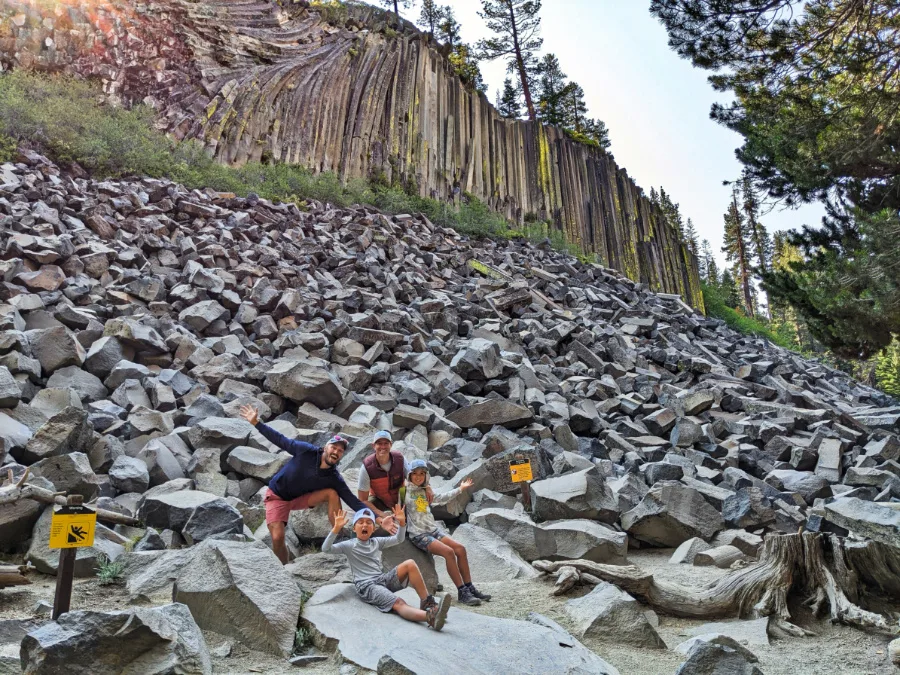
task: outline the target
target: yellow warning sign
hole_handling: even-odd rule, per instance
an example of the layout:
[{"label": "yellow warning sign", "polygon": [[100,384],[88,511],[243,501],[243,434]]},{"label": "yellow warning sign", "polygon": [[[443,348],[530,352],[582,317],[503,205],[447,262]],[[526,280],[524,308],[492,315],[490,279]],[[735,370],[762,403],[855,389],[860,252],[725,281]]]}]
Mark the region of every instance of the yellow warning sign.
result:
[{"label": "yellow warning sign", "polygon": [[511,481],[514,483],[529,481],[533,478],[532,468],[530,460],[526,459],[518,459],[509,461],[511,476]]},{"label": "yellow warning sign", "polygon": [[79,506],[64,506],[54,511],[51,522],[49,542],[49,548],[54,549],[84,547],[93,546],[96,521],[96,513],[87,507]]}]

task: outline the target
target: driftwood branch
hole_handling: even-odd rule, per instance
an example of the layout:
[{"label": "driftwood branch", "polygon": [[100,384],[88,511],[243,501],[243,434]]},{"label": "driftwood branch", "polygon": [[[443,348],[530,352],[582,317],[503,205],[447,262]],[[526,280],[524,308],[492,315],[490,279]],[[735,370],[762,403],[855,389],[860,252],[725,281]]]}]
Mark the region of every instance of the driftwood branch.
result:
[{"label": "driftwood branch", "polygon": [[[731,616],[771,617],[787,623],[791,617],[788,607],[788,597],[791,592],[799,593],[815,611],[821,610],[828,605],[831,621],[896,634],[898,629],[882,616],[865,610],[856,604],[860,594],[860,576],[848,561],[843,541],[836,537],[810,533],[771,536],[765,540],[760,562],[729,574],[710,584],[697,587],[678,584],[659,579],[635,566],[605,565],[586,560],[534,561],[534,568],[552,575],[565,567],[574,568],[581,574],[587,573],[619,587],[652,607],[670,615],[693,618],[719,618]],[[900,561],[900,550],[896,555],[879,550],[893,561]],[[892,579],[884,578],[884,584],[877,584],[881,589],[892,583]],[[879,575],[870,568],[865,573],[870,577]],[[879,574],[883,578],[890,568],[884,567]]]},{"label": "driftwood branch", "polygon": [[14,586],[31,584],[31,581],[25,575],[28,566],[4,565],[0,565],[0,588]]},{"label": "driftwood branch", "polygon": [[[0,506],[18,501],[22,499],[31,499],[46,504],[53,504],[66,505],[65,492],[53,492],[35,485],[24,482],[28,475],[28,468],[25,472],[17,482],[13,482],[12,471],[8,472],[10,484],[0,488]],[[110,523],[137,526],[141,524],[138,519],[101,508],[92,507],[96,512],[98,520]]]}]

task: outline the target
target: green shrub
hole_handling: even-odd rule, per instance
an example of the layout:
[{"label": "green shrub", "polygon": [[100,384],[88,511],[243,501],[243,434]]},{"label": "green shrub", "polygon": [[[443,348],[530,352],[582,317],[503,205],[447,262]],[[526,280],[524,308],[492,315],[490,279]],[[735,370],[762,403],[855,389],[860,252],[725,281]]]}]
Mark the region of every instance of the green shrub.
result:
[{"label": "green shrub", "polygon": [[348,18],[348,10],[346,6],[338,0],[312,0],[311,7],[318,10],[324,20],[337,26],[343,26],[346,22]]},{"label": "green shrub", "polygon": [[4,134],[0,134],[0,163],[10,162],[15,159],[18,142],[13,138]]},{"label": "green shrub", "polygon": [[100,585],[104,586],[120,582],[123,576],[125,565],[123,561],[110,561],[108,557],[104,556],[98,560],[98,568],[97,575]]},{"label": "green shrub", "polygon": [[774,332],[765,321],[752,317],[748,317],[727,305],[719,288],[702,283],[701,288],[707,315],[711,317],[723,320],[729,327],[743,334],[763,337],[775,344],[790,349],[794,346],[785,335]]}]

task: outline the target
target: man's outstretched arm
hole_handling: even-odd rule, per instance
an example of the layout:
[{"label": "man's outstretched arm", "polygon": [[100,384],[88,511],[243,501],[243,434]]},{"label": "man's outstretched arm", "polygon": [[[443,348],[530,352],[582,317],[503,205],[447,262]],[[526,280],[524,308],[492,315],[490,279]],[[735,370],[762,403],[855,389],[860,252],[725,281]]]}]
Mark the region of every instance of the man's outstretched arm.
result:
[{"label": "man's outstretched arm", "polygon": [[256,427],[263,437],[281,449],[292,455],[296,455],[302,452],[318,452],[319,448],[311,444],[305,442],[290,439],[274,429],[259,421],[258,412],[250,406],[241,406],[241,417]]}]

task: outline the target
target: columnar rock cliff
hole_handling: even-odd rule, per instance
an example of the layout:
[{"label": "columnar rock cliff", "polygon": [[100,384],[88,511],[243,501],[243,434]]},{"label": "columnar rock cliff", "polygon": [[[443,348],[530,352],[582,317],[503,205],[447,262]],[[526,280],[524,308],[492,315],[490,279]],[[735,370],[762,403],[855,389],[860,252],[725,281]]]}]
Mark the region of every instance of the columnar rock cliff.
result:
[{"label": "columnar rock cliff", "polygon": [[599,255],[604,263],[657,290],[679,293],[696,306],[702,306],[696,260],[638,187],[610,155],[570,140],[560,129],[501,118],[483,95],[468,91],[453,73],[439,45],[408,26],[399,36],[386,28],[382,13],[366,6],[350,6],[347,15],[334,23],[304,2],[152,0],[68,0],[52,3],[35,0],[0,0],[0,58],[4,66],[66,71],[100,79],[107,93],[125,102],[144,101],[160,110],[160,124],[178,138],[200,138],[219,160],[236,165],[255,160],[279,160],[351,177],[380,177],[415,188],[421,195],[450,199],[469,192],[512,219],[549,218],[570,240]]}]

